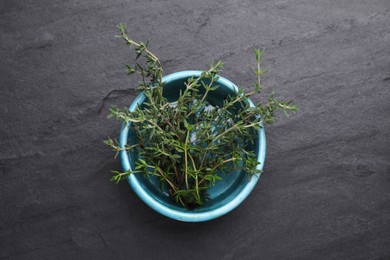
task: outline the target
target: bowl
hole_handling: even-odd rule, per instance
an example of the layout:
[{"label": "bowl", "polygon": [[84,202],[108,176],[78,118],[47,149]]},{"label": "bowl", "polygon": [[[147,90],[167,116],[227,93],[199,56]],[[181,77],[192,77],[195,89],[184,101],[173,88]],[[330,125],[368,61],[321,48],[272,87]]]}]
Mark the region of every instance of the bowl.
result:
[{"label": "bowl", "polygon": [[[201,206],[191,209],[185,208],[175,203],[166,192],[160,190],[158,180],[147,177],[141,174],[133,174],[128,177],[128,182],[140,199],[157,212],[165,216],[179,221],[190,222],[199,222],[206,221],[217,218],[226,214],[234,209],[244,201],[253,189],[261,175],[249,177],[245,172],[236,171],[228,173],[222,176],[223,179],[216,182],[216,184],[208,189],[209,199]],[[200,77],[201,71],[192,70],[177,72],[166,76],[162,79],[164,83],[163,94],[171,103],[177,99],[180,90],[185,88],[184,82],[191,77]],[[210,92],[207,98],[208,102],[217,104],[229,95],[238,91],[238,87],[226,78],[220,77],[215,84],[220,86],[214,91]],[[264,128],[255,131],[255,141],[253,147],[259,164],[257,169],[262,170],[265,162],[266,142]],[[133,151],[122,151],[120,152],[122,166],[124,171],[134,169],[137,156]],[[134,142],[135,138],[135,134],[131,131],[130,125],[123,124],[121,128],[119,142],[122,148],[128,143]],[[128,109],[133,111],[144,102],[145,97],[141,92],[132,103]],[[250,106],[254,106],[251,100],[248,99]]]}]

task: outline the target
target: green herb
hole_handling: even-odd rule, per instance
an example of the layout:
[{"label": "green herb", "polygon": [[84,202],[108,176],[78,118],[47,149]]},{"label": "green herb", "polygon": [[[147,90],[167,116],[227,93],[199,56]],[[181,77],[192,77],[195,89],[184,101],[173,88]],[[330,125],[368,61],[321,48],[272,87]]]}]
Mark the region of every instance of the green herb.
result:
[{"label": "green herb", "polygon": [[241,90],[227,97],[220,106],[212,106],[208,103],[207,96],[218,88],[217,82],[223,65],[221,61],[212,64],[208,70],[203,71],[199,77],[192,77],[185,83],[185,87],[176,102],[170,102],[163,96],[162,67],[160,61],[148,48],[148,44],[135,41],[128,36],[125,24],[118,24],[120,34],[115,37],[123,39],[127,45],[133,48],[136,54],[136,65],[125,65],[129,75],[139,74],[141,78],[138,89],[144,93],[146,99],[142,106],[137,107],[132,113],[127,109],[111,108],[111,116],[127,124],[137,136],[137,144],[121,148],[117,142],[109,138],[105,143],[117,153],[124,150],[133,150],[138,156],[134,169],[125,172],[113,171],[112,181],[119,182],[132,174],[137,173],[160,179],[161,189],[167,191],[176,202],[188,208],[201,205],[207,200],[207,189],[227,174],[237,171],[244,171],[250,177],[259,173],[257,159],[253,150],[249,148],[255,141],[255,132],[260,126],[261,121],[268,124],[275,122],[275,112],[282,109],[288,117],[288,111],[297,111],[297,107],[291,104],[291,101],[284,102],[277,99],[271,94],[267,103],[251,107],[247,101],[250,96],[261,93],[262,88],[260,80],[263,71],[260,66],[261,62],[262,50],[254,49],[257,65],[253,70],[257,78],[252,92],[246,93]]}]

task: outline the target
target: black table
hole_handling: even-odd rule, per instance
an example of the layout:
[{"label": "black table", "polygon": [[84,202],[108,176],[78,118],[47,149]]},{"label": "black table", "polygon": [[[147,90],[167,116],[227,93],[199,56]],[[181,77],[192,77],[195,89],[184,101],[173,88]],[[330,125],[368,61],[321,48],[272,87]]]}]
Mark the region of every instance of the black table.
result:
[{"label": "black table", "polygon": [[[196,1],[45,1],[0,1],[0,8],[0,232],[0,258],[11,259],[304,259],[390,259],[390,2],[386,0],[364,1]],[[186,69],[206,69],[213,59],[226,61],[222,75],[248,90],[254,79],[249,66],[255,63],[252,47],[265,48],[263,67],[270,70],[263,78],[264,97],[274,90],[278,97],[293,98],[301,110],[289,119],[281,117],[277,123],[267,127],[267,157],[264,174],[253,192],[241,206],[226,216],[209,222],[191,224],[174,221],[157,214],[142,203],[125,182],[118,185],[109,182],[111,169],[120,169],[120,163],[102,142],[107,136],[116,137],[120,123],[107,119],[109,105],[127,106],[137,94],[134,88],[136,81],[126,76],[123,65],[133,59],[132,53],[114,36],[117,32],[115,26],[118,22],[126,22],[133,37],[138,40],[150,40],[150,48],[161,58],[166,74]]]}]

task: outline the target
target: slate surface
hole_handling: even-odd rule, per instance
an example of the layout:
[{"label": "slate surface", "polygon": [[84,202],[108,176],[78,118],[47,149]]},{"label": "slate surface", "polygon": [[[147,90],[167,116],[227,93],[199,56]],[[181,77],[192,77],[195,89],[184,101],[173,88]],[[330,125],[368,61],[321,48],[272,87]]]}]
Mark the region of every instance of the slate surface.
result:
[{"label": "slate surface", "polygon": [[[260,1],[90,1],[0,1],[0,259],[319,259],[390,259],[390,0],[325,1],[294,0]],[[131,54],[114,35],[118,22],[126,22],[135,39],[143,40],[150,39],[151,47],[161,58],[166,74],[187,69],[205,69],[213,58],[226,61],[223,75],[244,88],[254,80],[248,66],[254,63],[252,47],[266,48],[263,65],[270,70],[262,79],[268,93],[275,89],[280,97],[293,97],[300,108],[299,113],[266,128],[268,145],[265,172],[253,192],[239,208],[224,217],[207,223],[189,224],[170,220],[152,211],[139,200],[125,182],[117,186],[109,181],[110,169],[120,169],[120,163],[112,158],[113,153],[102,144],[102,139],[118,134],[119,123],[106,119],[108,105],[128,105],[135,96],[134,81],[124,74],[123,65],[131,59]],[[103,98],[113,89],[126,90],[112,94],[99,114]]]}]

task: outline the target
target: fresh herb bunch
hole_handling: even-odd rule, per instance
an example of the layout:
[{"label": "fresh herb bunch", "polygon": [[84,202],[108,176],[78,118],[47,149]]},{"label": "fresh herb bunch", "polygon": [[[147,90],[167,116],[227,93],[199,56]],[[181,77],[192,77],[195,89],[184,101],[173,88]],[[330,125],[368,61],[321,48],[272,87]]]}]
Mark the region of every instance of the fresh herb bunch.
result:
[{"label": "fresh herb bunch", "polygon": [[[118,182],[135,173],[151,176],[159,179],[162,190],[167,192],[178,203],[188,208],[204,204],[207,197],[207,189],[218,181],[226,174],[242,171],[246,172],[249,177],[259,173],[257,159],[253,150],[248,149],[255,141],[255,132],[260,126],[261,121],[268,124],[275,121],[275,111],[283,110],[287,116],[289,111],[298,110],[290,101],[284,102],[270,96],[267,103],[250,107],[248,100],[251,95],[261,93],[262,88],[260,79],[263,72],[260,66],[262,51],[258,49],[254,50],[258,67],[252,69],[257,76],[253,92],[246,93],[241,90],[228,96],[220,105],[211,105],[208,101],[208,94],[217,89],[218,74],[223,66],[221,61],[212,64],[208,70],[202,72],[200,76],[188,79],[176,102],[170,102],[163,96],[162,67],[160,61],[148,48],[148,44],[135,41],[128,36],[125,24],[118,24],[120,34],[115,37],[123,39],[128,46],[133,47],[136,54],[136,62],[134,66],[126,65],[127,71],[130,75],[137,73],[142,77],[138,87],[145,96],[145,102],[131,113],[128,109],[111,108],[111,117],[115,117],[133,129],[137,137],[137,143],[121,148],[116,140],[109,139],[104,142],[117,152],[133,150],[139,155],[134,168],[125,172],[113,171],[114,175],[111,180]],[[142,64],[140,58],[145,59]]]}]

